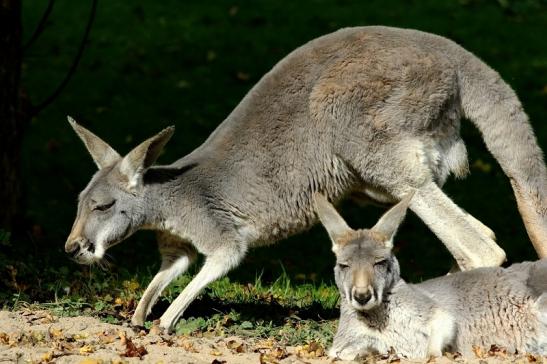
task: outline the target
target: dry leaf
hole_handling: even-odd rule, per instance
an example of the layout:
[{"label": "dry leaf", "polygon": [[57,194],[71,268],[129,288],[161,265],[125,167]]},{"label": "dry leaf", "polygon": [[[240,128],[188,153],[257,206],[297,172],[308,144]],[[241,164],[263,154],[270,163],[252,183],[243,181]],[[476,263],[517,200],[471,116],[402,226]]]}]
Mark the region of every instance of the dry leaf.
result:
[{"label": "dry leaf", "polygon": [[272,339],[265,339],[267,340],[262,340],[258,341],[255,345],[255,352],[257,352],[261,350],[262,349],[269,349],[273,348],[275,343],[274,342]]},{"label": "dry leaf", "polygon": [[260,355],[259,360],[260,364],[277,364],[279,363],[276,359],[269,355],[262,353],[260,353]]},{"label": "dry leaf", "polygon": [[63,332],[62,329],[52,328],[48,331],[50,335],[50,336],[54,338],[59,338],[63,336]]},{"label": "dry leaf", "polygon": [[89,358],[87,358],[78,363],[81,364],[101,364],[103,363],[102,360],[95,359]]},{"label": "dry leaf", "polygon": [[533,363],[537,362],[538,360],[538,358],[532,354],[527,354],[526,357],[528,361],[528,362]]},{"label": "dry leaf", "polygon": [[0,343],[5,345],[9,344],[10,340],[8,333],[2,332],[0,334]]},{"label": "dry leaf", "polygon": [[121,344],[125,346],[126,345],[127,337],[125,332],[123,331],[119,331],[118,334],[120,338],[121,342]]},{"label": "dry leaf", "polygon": [[103,344],[108,344],[112,343],[116,340],[116,336],[114,334],[104,331],[98,334],[100,335],[98,335],[100,342]]},{"label": "dry leaf", "polygon": [[94,348],[90,345],[84,345],[79,349],[79,353],[82,354],[88,354],[94,352]]},{"label": "dry leaf", "polygon": [[77,333],[79,334],[74,334],[73,337],[74,340],[78,340],[87,339],[89,335],[88,333]]},{"label": "dry leaf", "polygon": [[477,358],[482,358],[484,357],[484,353],[482,347],[473,345],[472,348],[472,350]]},{"label": "dry leaf", "polygon": [[318,343],[314,341],[313,341],[308,344],[302,345],[304,346],[299,346],[296,348],[296,352],[297,356],[307,358],[314,358],[321,357],[325,355],[325,351],[323,347]]},{"label": "dry leaf", "polygon": [[507,356],[507,352],[506,348],[498,346],[494,344],[492,344],[488,352],[488,355],[491,356],[496,356],[504,358],[508,357]]},{"label": "dry leaf", "polygon": [[197,353],[199,352],[194,346],[193,342],[190,341],[186,339],[181,339],[178,345],[180,347],[184,349],[185,351],[193,353]]},{"label": "dry leaf", "polygon": [[236,341],[237,340],[229,340],[226,344],[227,348],[231,350],[234,353],[242,353],[246,351],[246,349],[244,343]]},{"label": "dry leaf", "polygon": [[142,345],[137,347],[132,341],[131,339],[125,336],[125,345],[126,349],[124,354],[123,355],[123,356],[128,357],[136,357],[141,358],[147,354],[148,354],[147,350]]},{"label": "dry leaf", "polygon": [[210,351],[210,355],[217,356],[221,356],[222,354],[222,352],[217,349],[213,349]]},{"label": "dry leaf", "polygon": [[41,361],[45,362],[49,362],[53,360],[54,353],[52,352],[54,351],[50,351],[46,353],[44,353],[41,357]]},{"label": "dry leaf", "polygon": [[268,354],[275,358],[276,359],[283,359],[287,357],[288,355],[287,351],[284,348],[277,346],[270,350]]}]

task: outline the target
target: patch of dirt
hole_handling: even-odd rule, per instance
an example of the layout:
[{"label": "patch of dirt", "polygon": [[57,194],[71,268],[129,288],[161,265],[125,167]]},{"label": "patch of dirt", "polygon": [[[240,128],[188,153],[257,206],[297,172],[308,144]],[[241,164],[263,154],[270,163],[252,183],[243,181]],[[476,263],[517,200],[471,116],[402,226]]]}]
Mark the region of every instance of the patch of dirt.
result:
[{"label": "patch of dirt", "polygon": [[138,362],[151,363],[205,363],[209,364],[238,363],[244,364],[251,363],[326,363],[332,361],[326,357],[324,348],[316,344],[299,347],[282,347],[273,340],[259,339],[244,340],[238,337],[194,337],[158,334],[157,330],[134,332],[131,328],[104,323],[93,317],[55,317],[46,311],[22,311],[16,312],[0,311],[0,363],[77,363],[86,364]]},{"label": "patch of dirt", "polygon": [[[136,334],[131,328],[104,323],[93,317],[55,317],[46,311],[20,311],[16,312],[0,311],[0,363],[78,363],[83,364],[124,363],[188,363],[227,364],[231,363],[246,364],[254,363],[269,364],[308,363],[312,364],[329,363],[348,363],[341,361],[334,361],[326,356],[325,349],[316,343],[295,347],[285,347],[270,339],[244,339],[237,337],[195,337],[159,334],[153,327],[149,332],[142,331]],[[526,357],[509,357],[501,351],[477,353],[482,357],[472,361],[464,360],[457,355],[429,360],[441,364],[452,362],[477,362],[486,363],[509,362],[544,362],[544,358]],[[406,362],[393,355],[382,358],[371,358],[370,362],[385,363],[402,363]]]}]

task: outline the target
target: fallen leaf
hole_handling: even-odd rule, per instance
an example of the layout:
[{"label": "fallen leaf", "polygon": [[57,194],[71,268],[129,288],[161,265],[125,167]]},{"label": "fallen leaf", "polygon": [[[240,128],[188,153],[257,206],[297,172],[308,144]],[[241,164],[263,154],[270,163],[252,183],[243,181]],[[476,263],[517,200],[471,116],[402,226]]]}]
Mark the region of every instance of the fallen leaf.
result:
[{"label": "fallen leaf", "polygon": [[82,354],[88,354],[94,352],[94,348],[90,345],[84,345],[79,349],[79,353]]},{"label": "fallen leaf", "polygon": [[79,364],[101,364],[104,362],[101,360],[89,358],[87,358],[79,362]]},{"label": "fallen leaf", "polygon": [[118,334],[120,338],[121,342],[121,344],[125,346],[127,341],[127,337],[125,332],[123,331],[119,331]]},{"label": "fallen leaf", "polygon": [[287,351],[283,348],[278,346],[273,348],[269,351],[269,355],[270,355],[277,359],[283,359],[289,356],[288,355]]},{"label": "fallen leaf", "polygon": [[147,350],[142,345],[137,347],[132,341],[130,338],[125,337],[125,344],[126,348],[125,352],[122,356],[129,357],[136,357],[141,358],[147,354],[148,354]]},{"label": "fallen leaf", "polygon": [[53,351],[48,351],[50,352],[44,353],[41,357],[41,361],[45,362],[49,362],[53,360],[53,355],[54,355]]},{"label": "fallen leaf", "polygon": [[62,329],[52,328],[48,331],[50,335],[50,336],[54,338],[58,338],[63,337],[63,333]]},{"label": "fallen leaf", "polygon": [[236,341],[237,340],[229,340],[226,344],[227,348],[231,350],[234,353],[242,353],[246,351],[246,349],[244,343]]},{"label": "fallen leaf", "polygon": [[492,344],[488,352],[488,355],[491,356],[496,356],[504,358],[508,357],[507,356],[507,350],[503,347],[498,346],[494,344]]},{"label": "fallen leaf", "polygon": [[10,341],[8,333],[2,332],[0,334],[0,343],[7,345],[9,342]]},{"label": "fallen leaf", "polygon": [[197,353],[199,352],[194,346],[193,342],[190,341],[186,339],[181,339],[178,345],[178,346],[184,349],[185,351],[193,353]]},{"label": "fallen leaf", "polygon": [[302,346],[297,346],[296,351],[297,356],[307,358],[316,358],[321,357],[325,355],[325,351],[323,347],[318,343],[314,341],[311,342]]},{"label": "fallen leaf", "polygon": [[98,334],[100,335],[98,335],[100,342],[103,344],[109,344],[115,341],[116,340],[116,336],[112,333],[109,333],[105,331],[104,331]]},{"label": "fallen leaf", "polygon": [[78,340],[87,339],[89,335],[88,333],[77,333],[79,334],[74,334],[73,337],[74,340]]},{"label": "fallen leaf", "polygon": [[527,354],[526,357],[528,361],[528,362],[533,363],[537,362],[538,360],[538,358],[532,354]]},{"label": "fallen leaf", "polygon": [[275,344],[273,340],[271,339],[265,339],[267,340],[262,340],[258,341],[255,345],[255,352],[257,352],[261,350],[262,349],[269,349],[273,348]]},{"label": "fallen leaf", "polygon": [[472,350],[477,358],[482,358],[484,357],[484,353],[482,347],[473,345],[472,348]]},{"label": "fallen leaf", "polygon": [[260,353],[259,360],[260,364],[277,364],[279,363],[276,359],[271,356],[264,353]]},{"label": "fallen leaf", "polygon": [[220,356],[222,355],[222,351],[221,353],[218,349],[213,349],[210,351],[210,355],[216,356]]}]

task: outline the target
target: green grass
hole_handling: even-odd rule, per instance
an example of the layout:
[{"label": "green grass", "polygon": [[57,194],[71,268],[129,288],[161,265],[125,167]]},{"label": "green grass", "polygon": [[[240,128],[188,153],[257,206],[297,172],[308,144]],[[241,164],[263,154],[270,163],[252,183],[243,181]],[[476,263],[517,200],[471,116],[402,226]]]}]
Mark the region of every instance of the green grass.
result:
[{"label": "green grass", "polygon": [[[127,305],[136,299],[158,268],[159,258],[152,233],[138,233],[110,251],[116,262],[108,274],[70,263],[62,249],[76,212],[76,197],[94,172],[94,165],[64,118],[71,114],[123,153],[167,125],[175,124],[178,129],[159,162],[168,163],[196,148],[232,110],[255,82],[289,51],[315,37],[345,26],[381,24],[419,29],[450,37],[489,63],[515,88],[530,116],[540,144],[547,151],[547,51],[544,38],[547,33],[547,2],[543,0],[427,0],[415,1],[375,0],[247,1],[229,0],[185,2],[170,0],[159,2],[100,1],[96,21],[80,67],[63,94],[47,109],[31,121],[23,152],[24,187],[26,191],[26,227],[9,238],[5,231],[0,234],[0,300],[6,308],[20,307],[24,303],[43,305],[67,314],[98,314],[106,320],[122,321],[132,307],[114,304],[118,296]],[[185,332],[196,326],[201,333],[212,329],[229,314],[232,324],[222,330],[248,330],[253,334],[282,333],[287,324],[306,322],[311,333],[316,322],[328,326],[317,318],[336,318],[336,295],[332,280],[333,257],[326,233],[318,227],[276,245],[251,251],[240,267],[212,286],[190,308],[178,328]],[[465,181],[448,181],[445,189],[456,203],[492,228],[512,262],[535,257],[525,232],[508,181],[486,149],[477,130],[465,122],[462,132],[470,153],[471,174]],[[38,103],[56,86],[70,65],[89,9],[89,2],[57,1],[45,32],[25,55],[23,83],[32,101]],[[397,236],[396,247],[404,278],[415,281],[445,273],[452,264],[448,252],[419,219],[411,214]],[[374,207],[359,207],[347,202],[340,209],[353,227],[371,226],[383,211]],[[46,4],[40,0],[23,1],[24,34],[29,37]],[[153,314],[156,318],[189,278],[184,276],[171,286]],[[124,282],[138,281],[139,287],[129,291]]]},{"label": "green grass", "polygon": [[[285,273],[271,284],[264,284],[259,276],[251,283],[243,284],[231,281],[226,277],[211,284],[205,291],[187,310],[184,318],[179,321],[174,329],[177,334],[199,336],[219,336],[238,335],[243,337],[272,338],[281,343],[288,345],[302,344],[314,341],[326,346],[332,338],[336,323],[334,319],[338,316],[338,291],[330,284],[294,284]],[[136,277],[130,278],[128,274],[122,273],[125,279],[95,268],[90,268],[69,277],[64,269],[58,272],[59,278],[55,287],[51,287],[55,292],[52,302],[32,302],[29,297],[23,294],[11,294],[11,300],[4,303],[4,309],[17,310],[24,308],[46,309],[58,316],[75,316],[84,315],[95,316],[106,322],[116,324],[127,324],[145,286],[144,282],[139,282]],[[193,276],[186,274],[177,279],[166,289],[144,326],[150,329],[153,320],[158,318],[167,306],[183,289]]]}]

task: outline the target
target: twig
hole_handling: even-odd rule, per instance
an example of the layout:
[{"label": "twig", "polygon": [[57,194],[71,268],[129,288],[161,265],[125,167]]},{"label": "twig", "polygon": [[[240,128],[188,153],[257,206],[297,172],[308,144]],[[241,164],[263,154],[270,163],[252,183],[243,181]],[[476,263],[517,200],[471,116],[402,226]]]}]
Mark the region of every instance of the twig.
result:
[{"label": "twig", "polygon": [[63,90],[66,86],[72,77],[76,70],[82,56],[86,43],[87,43],[92,26],[95,17],[97,5],[98,0],[92,0],[92,4],[89,17],[82,40],[79,47],[76,55],[72,63],[70,68],[62,82],[59,85],[46,99],[37,105],[32,107],[30,113],[31,116],[35,116],[55,100]]},{"label": "twig", "polygon": [[44,29],[48,18],[53,8],[54,2],[54,0],[49,0],[47,7],[44,12],[36,28],[32,35],[26,43],[22,48],[23,52],[24,52],[34,43],[36,39],[40,36]]}]

